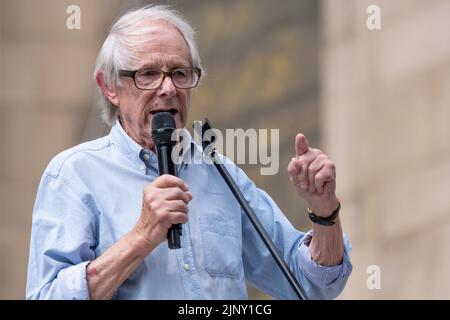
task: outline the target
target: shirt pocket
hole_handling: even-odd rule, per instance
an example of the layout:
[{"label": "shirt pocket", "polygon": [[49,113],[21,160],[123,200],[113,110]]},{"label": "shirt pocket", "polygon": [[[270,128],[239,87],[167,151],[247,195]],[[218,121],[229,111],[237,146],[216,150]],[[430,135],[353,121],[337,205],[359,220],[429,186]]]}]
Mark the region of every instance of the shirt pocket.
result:
[{"label": "shirt pocket", "polygon": [[214,195],[208,194],[212,201],[207,211],[203,212],[199,218],[202,235],[202,241],[204,260],[204,267],[207,273],[212,277],[240,278],[243,274],[242,255],[242,244],[240,220],[236,217],[237,213],[226,211],[232,207],[220,206],[221,201],[213,201],[218,195]]}]

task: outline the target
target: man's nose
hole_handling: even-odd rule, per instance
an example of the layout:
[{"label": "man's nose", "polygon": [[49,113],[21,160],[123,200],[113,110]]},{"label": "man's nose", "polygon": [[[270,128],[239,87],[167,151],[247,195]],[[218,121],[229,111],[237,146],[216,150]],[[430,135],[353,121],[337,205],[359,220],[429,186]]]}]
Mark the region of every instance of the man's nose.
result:
[{"label": "man's nose", "polygon": [[169,75],[165,75],[161,84],[161,85],[158,90],[158,94],[161,95],[169,96],[170,97],[175,95],[176,93],[176,87],[175,87],[171,78]]}]

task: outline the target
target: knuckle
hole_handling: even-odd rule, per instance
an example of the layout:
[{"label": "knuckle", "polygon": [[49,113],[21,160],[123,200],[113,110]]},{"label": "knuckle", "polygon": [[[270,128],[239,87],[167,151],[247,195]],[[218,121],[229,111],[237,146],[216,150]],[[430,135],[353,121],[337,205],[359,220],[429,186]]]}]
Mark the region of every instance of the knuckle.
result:
[{"label": "knuckle", "polygon": [[180,200],[175,200],[175,206],[178,207],[182,208],[184,204],[184,201]]},{"label": "knuckle", "polygon": [[183,202],[187,199],[187,195],[182,190],[178,189],[179,190],[176,190],[175,196],[174,198],[179,202]]},{"label": "knuckle", "polygon": [[309,163],[305,157],[304,158],[299,160],[299,165],[303,171],[304,169],[305,171],[307,164],[308,166],[308,162]]},{"label": "knuckle", "polygon": [[288,166],[287,171],[292,174],[296,172],[296,170],[293,164],[292,165],[292,161]]},{"label": "knuckle", "polygon": [[335,163],[333,161],[329,160],[327,160],[325,164],[325,167],[328,169],[335,170]]},{"label": "knuckle", "polygon": [[155,189],[148,190],[150,191],[145,195],[147,195],[147,199],[150,201],[154,201],[156,199],[155,195],[159,192]]},{"label": "knuckle", "polygon": [[182,199],[184,197],[185,193],[185,191],[184,191],[179,187],[177,187],[176,190],[176,197],[180,199]]},{"label": "knuckle", "polygon": [[335,170],[336,168],[336,166],[334,162],[332,161],[330,161],[330,166],[329,164],[330,168],[330,169]]},{"label": "knuckle", "polygon": [[148,185],[144,187],[143,191],[144,197],[146,197],[150,196],[153,192],[153,187],[150,185]]},{"label": "knuckle", "polygon": [[143,199],[144,204],[148,206],[152,206],[151,205],[153,201],[153,195],[150,193],[145,193]]},{"label": "knuckle", "polygon": [[169,213],[168,211],[163,209],[159,209],[157,214],[160,221],[167,221],[169,218]]},{"label": "knuckle", "polygon": [[155,207],[152,211],[152,219],[154,219],[155,223],[159,223],[163,220],[161,216],[161,211],[159,209],[155,209]]},{"label": "knuckle", "polygon": [[164,209],[163,202],[159,200],[156,200],[152,202],[152,205],[156,213],[157,212],[159,214]]},{"label": "knuckle", "polygon": [[183,209],[187,208],[187,204],[182,200],[177,200],[176,205],[176,207],[182,209],[180,210],[185,210]]},{"label": "knuckle", "polygon": [[320,172],[314,177],[314,181],[317,182],[322,182],[320,181],[324,180],[324,174],[321,172]]},{"label": "knuckle", "polygon": [[320,161],[318,164],[318,162],[314,162],[312,163],[308,166],[308,171],[309,173],[313,173],[319,169],[320,169],[321,165]]}]

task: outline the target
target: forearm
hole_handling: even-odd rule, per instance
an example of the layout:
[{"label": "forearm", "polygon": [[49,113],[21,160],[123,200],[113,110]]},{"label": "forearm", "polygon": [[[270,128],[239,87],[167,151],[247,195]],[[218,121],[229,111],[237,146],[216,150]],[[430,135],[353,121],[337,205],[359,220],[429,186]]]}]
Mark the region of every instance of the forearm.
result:
[{"label": "forearm", "polygon": [[153,248],[134,230],[127,234],[121,239],[88,265],[86,270],[86,274],[90,298],[93,299],[111,299],[114,293],[127,278],[143,261]]},{"label": "forearm", "polygon": [[343,236],[342,229],[339,217],[335,220],[335,224],[331,226],[324,226],[313,223],[312,229],[313,231],[313,235],[309,247],[313,260],[317,263],[323,266],[333,266],[342,263],[344,251]]}]

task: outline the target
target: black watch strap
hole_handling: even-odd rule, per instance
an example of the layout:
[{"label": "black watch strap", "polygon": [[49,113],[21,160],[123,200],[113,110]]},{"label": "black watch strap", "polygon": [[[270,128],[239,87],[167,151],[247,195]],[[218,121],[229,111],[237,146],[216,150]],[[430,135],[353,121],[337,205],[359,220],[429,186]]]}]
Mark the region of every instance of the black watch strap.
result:
[{"label": "black watch strap", "polygon": [[338,206],[331,215],[325,218],[317,216],[310,208],[307,209],[310,220],[317,224],[325,226],[330,226],[335,224],[334,220],[336,219],[339,213],[340,209],[340,202]]}]

